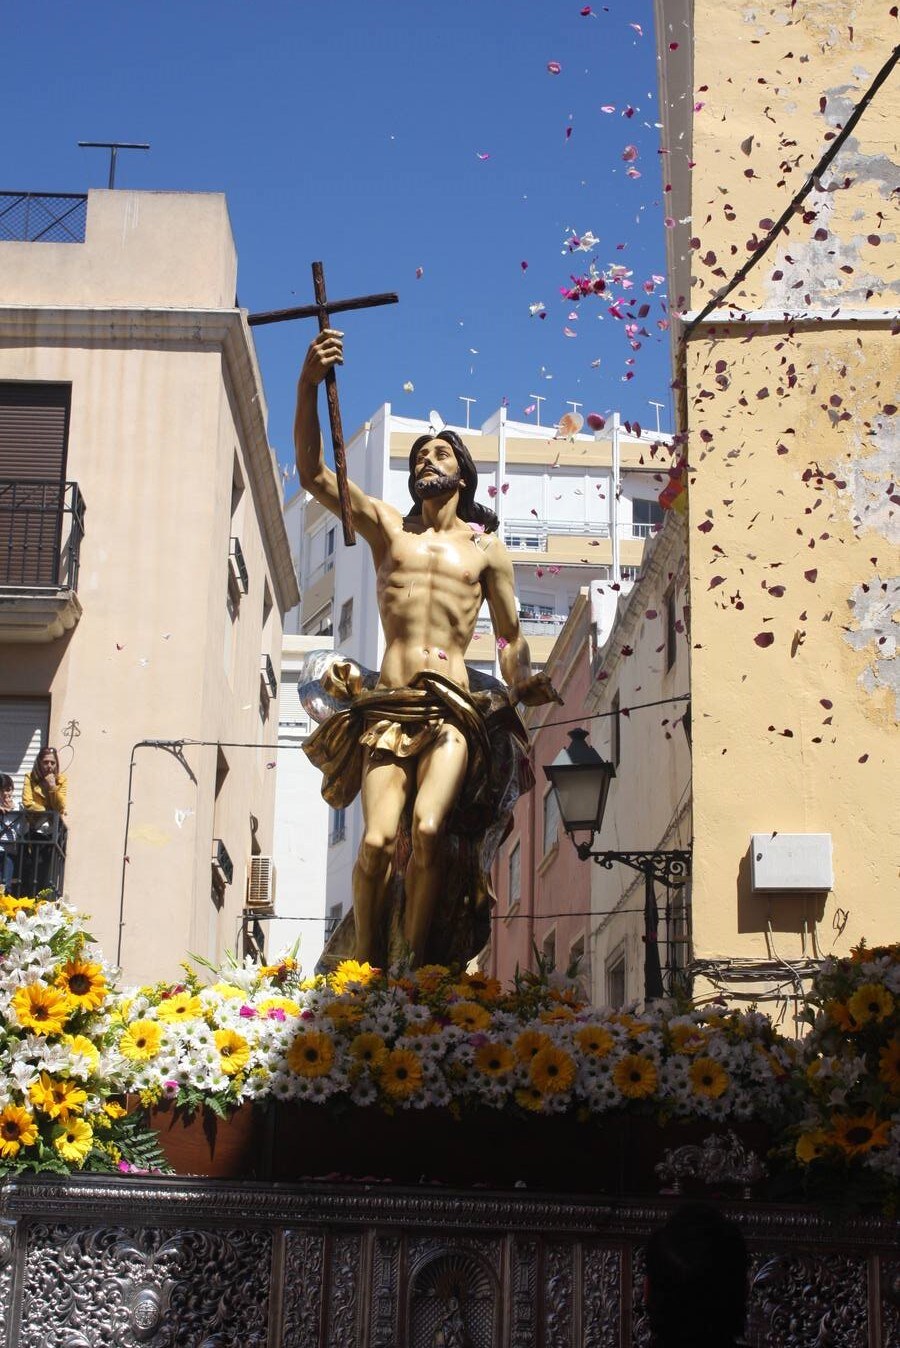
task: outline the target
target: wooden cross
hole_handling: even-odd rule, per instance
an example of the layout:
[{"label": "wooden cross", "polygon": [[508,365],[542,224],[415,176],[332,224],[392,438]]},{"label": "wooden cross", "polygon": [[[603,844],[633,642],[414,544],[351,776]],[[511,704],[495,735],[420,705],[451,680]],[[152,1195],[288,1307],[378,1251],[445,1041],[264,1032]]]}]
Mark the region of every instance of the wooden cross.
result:
[{"label": "wooden cross", "polygon": [[[315,299],[314,305],[258,313],[247,316],[249,325],[256,326],[314,316],[318,318],[320,332],[329,327],[331,315],[340,312],[397,303],[397,293],[384,293],[336,301],[327,301],[323,265],[319,262],[312,262],[312,271]],[[353,525],[347,476],[346,459],[335,372],[333,368],[326,373],[325,382],[332,439],[344,542],[348,546],[355,546],[356,537]]]}]

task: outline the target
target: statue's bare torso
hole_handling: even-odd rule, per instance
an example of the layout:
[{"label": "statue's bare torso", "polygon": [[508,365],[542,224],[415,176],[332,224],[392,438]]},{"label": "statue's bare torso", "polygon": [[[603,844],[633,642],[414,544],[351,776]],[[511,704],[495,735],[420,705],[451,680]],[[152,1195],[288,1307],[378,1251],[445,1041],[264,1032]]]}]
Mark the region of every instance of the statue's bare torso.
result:
[{"label": "statue's bare torso", "polygon": [[426,526],[421,517],[404,517],[382,506],[382,535],[375,547],[377,601],[387,644],[379,682],[386,687],[405,686],[418,671],[435,670],[468,687],[465,657],[484,597],[483,575],[488,558],[497,541],[461,522],[457,529],[437,532]]}]

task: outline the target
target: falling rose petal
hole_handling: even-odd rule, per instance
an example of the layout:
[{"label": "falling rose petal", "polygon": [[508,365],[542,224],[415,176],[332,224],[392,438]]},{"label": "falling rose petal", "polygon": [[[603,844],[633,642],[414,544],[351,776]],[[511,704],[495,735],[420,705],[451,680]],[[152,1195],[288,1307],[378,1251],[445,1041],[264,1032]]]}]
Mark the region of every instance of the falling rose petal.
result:
[{"label": "falling rose petal", "polygon": [[815,582],[817,578],[817,568],[804,571],[804,576],[807,581],[811,583]]},{"label": "falling rose petal", "polygon": [[503,650],[509,645],[508,640],[502,637],[498,637],[496,643],[498,650]]},{"label": "falling rose petal", "polygon": [[644,617],[651,620],[658,617],[658,611],[654,609],[646,609]]},{"label": "falling rose petal", "polygon": [[651,279],[654,284],[659,285],[665,281],[665,277],[663,275],[651,274]]},{"label": "falling rose petal", "polygon": [[528,270],[529,265],[528,261],[524,260],[520,262],[520,267],[523,273]]},{"label": "falling rose petal", "polygon": [[498,488],[494,485],[489,485],[487,488],[487,493],[489,497],[493,498],[497,496]]},{"label": "falling rose petal", "polygon": [[863,764],[867,763],[869,756],[867,752],[858,758],[858,763]]},{"label": "falling rose petal", "polygon": [[669,50],[673,52],[677,50],[679,46],[679,42],[671,42],[667,45],[669,46]]},{"label": "falling rose petal", "polygon": [[565,135],[565,140],[568,141],[571,137],[574,129],[570,126],[566,128]]},{"label": "falling rose petal", "polygon": [[632,166],[630,166],[626,171],[626,176],[633,180],[641,178],[641,171]]},{"label": "falling rose petal", "polygon": [[546,66],[547,71],[552,75],[559,75],[562,69],[561,64],[557,61],[549,61]]},{"label": "falling rose petal", "polygon": [[674,229],[677,223],[675,219],[668,216],[664,218],[664,224],[665,228],[670,229]]},{"label": "falling rose petal", "polygon": [[607,104],[601,106],[600,111],[606,114],[611,114],[615,113],[616,109],[615,105],[611,105]]},{"label": "falling rose petal", "polygon": [[476,152],[476,157],[482,162],[490,159],[490,154],[488,153]]},{"label": "falling rose petal", "polygon": [[584,6],[580,11],[580,17],[597,17],[594,12],[590,6]]},{"label": "falling rose petal", "polygon": [[642,28],[640,24],[635,22],[630,22],[629,25],[641,38],[643,36],[643,32]]},{"label": "falling rose petal", "polygon": [[507,482],[502,484],[500,489],[502,494],[504,495],[508,493],[510,484]]},{"label": "falling rose petal", "polygon": [[712,577],[707,588],[712,589],[724,583],[726,578],[717,574],[716,576]]},{"label": "falling rose petal", "polygon": [[538,518],[538,512],[535,508],[531,508],[530,513],[536,518]]},{"label": "falling rose petal", "polygon": [[535,567],[535,575],[537,579],[542,579],[544,575],[544,570],[540,567]]},{"label": "falling rose petal", "polygon": [[446,652],[440,649],[439,648],[436,652],[438,658],[442,660],[447,661],[448,658]]},{"label": "falling rose petal", "polygon": [[586,419],[587,424],[593,431],[601,431],[605,426],[606,422],[604,417],[595,413],[590,413]]},{"label": "falling rose petal", "polygon": [[712,520],[706,519],[697,526],[699,532],[707,533],[711,531],[714,526]]},{"label": "falling rose petal", "polygon": [[577,336],[577,333],[573,330],[566,326],[563,330],[563,335],[568,338],[573,338]]},{"label": "falling rose petal", "polygon": [[632,162],[636,160],[638,156],[638,150],[636,146],[632,144],[628,144],[624,149],[621,156],[624,162]]},{"label": "falling rose petal", "polygon": [[412,381],[406,381],[403,385],[403,392],[410,393],[414,392],[414,385]]},{"label": "falling rose petal", "polygon": [[769,632],[761,632],[754,637],[754,641],[759,647],[764,648],[771,646],[774,642],[775,638],[773,633]]},{"label": "falling rose petal", "polygon": [[636,109],[631,105],[627,105],[623,110],[623,114],[626,118],[630,119],[635,115]]},{"label": "falling rose petal", "polygon": [[416,268],[415,273],[416,279],[421,279],[424,273],[424,268],[420,266]]},{"label": "falling rose petal", "polygon": [[827,710],[831,710],[834,704],[829,698],[824,698],[820,700],[820,704],[823,708]]}]

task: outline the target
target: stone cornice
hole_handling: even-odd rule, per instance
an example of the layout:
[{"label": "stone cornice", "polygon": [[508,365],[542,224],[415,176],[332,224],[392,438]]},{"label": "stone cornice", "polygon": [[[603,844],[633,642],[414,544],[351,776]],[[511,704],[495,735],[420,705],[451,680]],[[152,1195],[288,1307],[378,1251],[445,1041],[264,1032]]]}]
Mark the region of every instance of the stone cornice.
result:
[{"label": "stone cornice", "polygon": [[263,527],[263,538],[279,605],[285,613],[300,600],[284,521],[277,467],[266,433],[266,410],[262,382],[246,311],[185,308],[52,307],[0,306],[0,340],[31,346],[71,345],[80,342],[109,347],[163,344],[168,347],[206,348],[222,351],[224,375],[233,388],[254,496],[258,504]]}]

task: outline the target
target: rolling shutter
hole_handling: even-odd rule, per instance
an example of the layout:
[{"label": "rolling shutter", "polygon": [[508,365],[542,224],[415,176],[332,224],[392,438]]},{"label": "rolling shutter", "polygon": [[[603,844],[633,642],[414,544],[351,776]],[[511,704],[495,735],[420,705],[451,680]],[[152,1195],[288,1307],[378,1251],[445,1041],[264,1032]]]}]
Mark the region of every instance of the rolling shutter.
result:
[{"label": "rolling shutter", "polygon": [[59,547],[62,519],[71,385],[4,382],[0,384],[0,585],[51,586],[58,584]]},{"label": "rolling shutter", "polygon": [[7,773],[14,778],[16,808],[20,808],[22,788],[25,777],[32,767],[42,744],[47,742],[49,730],[49,698],[32,699],[0,698],[0,772]]}]

